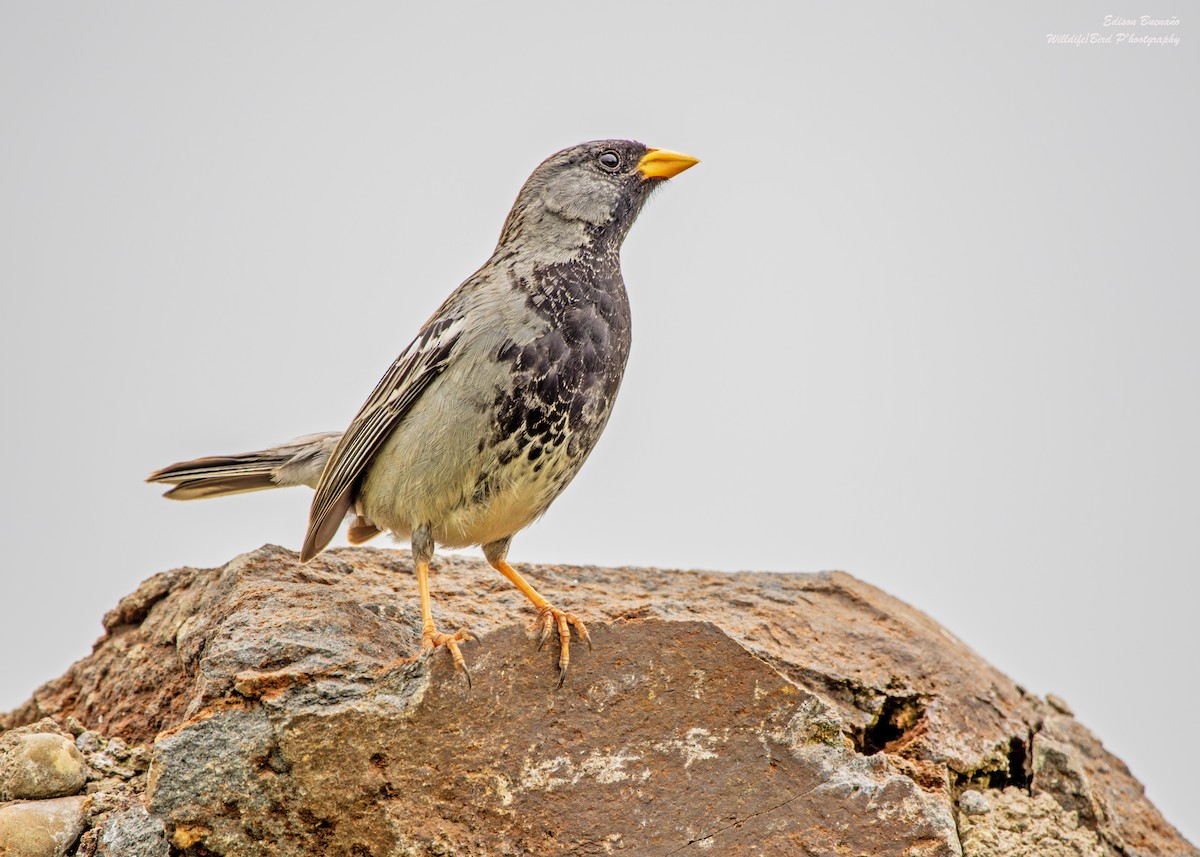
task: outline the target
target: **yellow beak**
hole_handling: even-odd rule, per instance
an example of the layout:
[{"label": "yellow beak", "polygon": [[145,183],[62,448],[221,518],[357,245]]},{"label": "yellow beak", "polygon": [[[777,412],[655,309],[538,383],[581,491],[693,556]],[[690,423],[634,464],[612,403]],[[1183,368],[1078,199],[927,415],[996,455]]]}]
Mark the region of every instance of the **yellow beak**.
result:
[{"label": "yellow beak", "polygon": [[698,159],[688,155],[668,150],[651,148],[639,161],[638,169],[644,178],[651,179],[668,179],[675,176],[698,163]]}]

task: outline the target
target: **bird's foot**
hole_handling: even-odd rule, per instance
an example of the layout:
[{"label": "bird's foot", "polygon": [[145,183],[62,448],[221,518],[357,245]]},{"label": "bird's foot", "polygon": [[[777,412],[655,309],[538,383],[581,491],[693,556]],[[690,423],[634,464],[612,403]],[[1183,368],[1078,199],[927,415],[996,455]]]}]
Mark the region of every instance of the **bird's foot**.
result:
[{"label": "bird's foot", "polygon": [[557,628],[560,645],[559,667],[560,671],[559,687],[563,685],[568,672],[570,661],[570,650],[571,628],[575,629],[580,639],[588,644],[590,651],[593,647],[591,639],[582,620],[573,614],[561,610],[549,604],[547,604],[538,609],[538,615],[530,625],[530,631],[534,633],[541,629],[539,644],[539,650],[546,644],[553,630]]},{"label": "bird's foot", "polygon": [[440,633],[430,628],[424,631],[422,637],[422,648],[424,653],[428,653],[440,646],[444,646],[451,654],[456,670],[463,672],[469,689],[471,686],[471,676],[466,668],[464,658],[458,644],[475,639],[465,629],[461,629],[453,634]]}]

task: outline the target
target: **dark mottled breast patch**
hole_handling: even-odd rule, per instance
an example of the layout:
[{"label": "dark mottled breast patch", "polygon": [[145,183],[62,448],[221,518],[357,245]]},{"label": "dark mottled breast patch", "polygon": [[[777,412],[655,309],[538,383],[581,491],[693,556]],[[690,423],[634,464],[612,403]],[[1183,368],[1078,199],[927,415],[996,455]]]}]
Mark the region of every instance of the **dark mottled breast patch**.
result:
[{"label": "dark mottled breast patch", "polygon": [[[619,388],[630,347],[630,319],[628,303],[615,252],[590,255],[588,262],[574,261],[535,268],[530,278],[513,278],[513,287],[525,291],[528,305],[550,324],[544,333],[527,344],[506,343],[497,357],[512,364],[512,387],[499,392],[496,401],[498,418],[491,442],[496,448],[501,467],[524,455],[539,473],[547,460],[562,468],[561,485],[565,486],[591,450],[604,427]],[[484,476],[479,487],[486,494],[488,478]],[[557,483],[561,475],[551,473]]]}]

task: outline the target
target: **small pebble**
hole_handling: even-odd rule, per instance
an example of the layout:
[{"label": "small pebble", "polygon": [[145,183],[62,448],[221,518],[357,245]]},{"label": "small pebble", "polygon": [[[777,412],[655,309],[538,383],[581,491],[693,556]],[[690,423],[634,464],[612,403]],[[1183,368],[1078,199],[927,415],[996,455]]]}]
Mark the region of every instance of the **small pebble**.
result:
[{"label": "small pebble", "polygon": [[125,779],[129,779],[136,775],[132,768],[122,765],[108,752],[89,754],[88,761],[92,768],[105,774]]},{"label": "small pebble", "polygon": [[987,800],[980,792],[973,790],[967,790],[959,797],[959,807],[962,813],[969,815],[980,815],[985,814],[990,811],[990,806]]},{"label": "small pebble", "polygon": [[86,754],[94,753],[100,751],[104,743],[102,738],[97,732],[88,730],[80,734],[76,739],[76,747],[82,752]]},{"label": "small pebble", "polygon": [[1055,694],[1047,694],[1046,701],[1054,710],[1061,714],[1074,717],[1074,713],[1065,700]]},{"label": "small pebble", "polygon": [[129,756],[129,750],[123,739],[115,736],[107,740],[107,751],[115,758],[123,761]]},{"label": "small pebble", "polygon": [[91,796],[91,802],[88,807],[88,814],[93,817],[121,808],[129,801],[129,795],[123,791],[114,790],[99,792]]},{"label": "small pebble", "polygon": [[148,748],[143,745],[139,745],[131,750],[128,759],[128,763],[136,773],[140,773],[148,770],[151,759],[151,754]]}]

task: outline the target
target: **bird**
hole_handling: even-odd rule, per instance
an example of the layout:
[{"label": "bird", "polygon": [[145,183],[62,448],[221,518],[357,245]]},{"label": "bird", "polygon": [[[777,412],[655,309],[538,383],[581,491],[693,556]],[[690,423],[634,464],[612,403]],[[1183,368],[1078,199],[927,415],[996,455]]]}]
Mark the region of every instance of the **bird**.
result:
[{"label": "bird", "polygon": [[348,518],[347,540],[357,545],[385,532],[410,544],[421,606],[423,654],[444,648],[471,685],[460,643],[473,639],[467,629],[445,634],[433,622],[428,569],[437,546],[452,549],[480,546],[486,561],[524,594],[537,612],[528,629],[543,644],[557,630],[559,687],[568,675],[572,631],[591,647],[587,626],[578,616],[552,605],[506,561],[513,536],[543,515],[581,468],[607,424],[624,372],[631,344],[630,309],[620,263],[621,246],[652,191],[700,161],[692,156],[613,138],[565,148],[543,161],[522,185],[488,261],[449,295],[382,377],[345,431],[313,434],[258,451],[184,461],[153,472],[146,481],[172,485],[165,497],[185,501],[302,484],[315,490],[299,560],[306,563],[325,548]]}]

